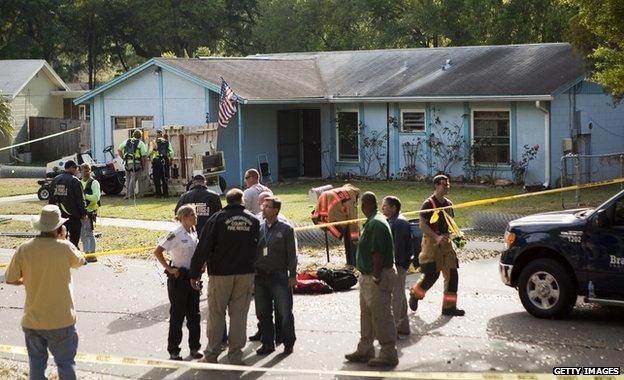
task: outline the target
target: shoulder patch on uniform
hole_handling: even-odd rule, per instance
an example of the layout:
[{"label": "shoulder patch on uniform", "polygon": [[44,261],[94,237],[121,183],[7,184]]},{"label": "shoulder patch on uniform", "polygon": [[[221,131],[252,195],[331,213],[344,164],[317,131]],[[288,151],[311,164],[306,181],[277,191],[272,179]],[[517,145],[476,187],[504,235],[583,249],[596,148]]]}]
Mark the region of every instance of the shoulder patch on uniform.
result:
[{"label": "shoulder patch on uniform", "polygon": [[173,232],[169,232],[168,236],[167,234],[166,240],[171,240],[175,238],[176,234]]}]

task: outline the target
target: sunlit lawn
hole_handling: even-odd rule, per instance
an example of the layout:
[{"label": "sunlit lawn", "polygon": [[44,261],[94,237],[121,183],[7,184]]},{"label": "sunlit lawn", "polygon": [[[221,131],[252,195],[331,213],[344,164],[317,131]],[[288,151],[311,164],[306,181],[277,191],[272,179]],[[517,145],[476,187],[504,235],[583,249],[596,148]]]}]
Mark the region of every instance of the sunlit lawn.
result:
[{"label": "sunlit lawn", "polygon": [[38,190],[40,186],[37,183],[37,179],[33,179],[29,178],[26,179],[22,178],[0,178],[0,197],[14,196],[18,195],[35,194]]},{"label": "sunlit lawn", "polygon": [[[108,197],[104,196],[99,214],[102,217],[123,218],[149,220],[171,220],[177,198],[164,199],[144,198],[134,200],[125,200],[121,197]],[[491,212],[513,214],[528,214],[562,209],[561,194],[549,194],[490,205],[458,210],[456,219],[461,227],[469,226],[476,212]],[[282,211],[287,217],[299,225],[310,223],[309,215],[315,206],[307,199],[310,188],[326,184],[328,182],[314,181],[302,181],[294,183],[283,183],[270,185],[276,195],[280,196],[283,202]],[[410,182],[374,182],[352,181],[362,192],[369,191],[376,193],[380,201],[385,195],[394,195],[402,199],[402,211],[413,211],[419,209],[424,199],[431,194],[432,185]],[[521,187],[498,188],[482,186],[452,184],[449,197],[456,203],[494,197],[524,193]],[[621,190],[619,184],[604,187],[581,190],[581,201],[583,205],[595,206]],[[0,205],[0,214],[37,214],[44,202],[29,202],[7,205]],[[574,191],[565,194],[567,208],[573,207]],[[336,187],[345,182],[330,182]]]}]

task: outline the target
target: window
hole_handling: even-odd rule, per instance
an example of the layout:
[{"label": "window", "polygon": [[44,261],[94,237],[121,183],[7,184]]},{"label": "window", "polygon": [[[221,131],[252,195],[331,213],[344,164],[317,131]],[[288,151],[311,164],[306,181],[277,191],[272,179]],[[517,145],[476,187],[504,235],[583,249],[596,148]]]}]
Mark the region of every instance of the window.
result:
[{"label": "window", "polygon": [[421,110],[401,110],[401,132],[423,132],[425,129],[425,111]]},{"label": "window", "polygon": [[82,120],[90,120],[90,107],[85,105],[79,105],[79,109],[78,107],[79,113],[79,119]]},{"label": "window", "polygon": [[153,121],[153,116],[114,116],[113,119],[113,128],[116,130],[121,129],[125,129],[142,128],[143,121]]},{"label": "window", "polygon": [[350,161],[355,162],[359,161],[359,128],[358,111],[342,111],[337,113],[337,138],[338,142],[337,146],[338,150],[338,161]]},{"label": "window", "polygon": [[510,132],[509,111],[474,111],[473,116],[473,144],[474,154],[473,159],[475,164],[508,164],[510,161]]}]

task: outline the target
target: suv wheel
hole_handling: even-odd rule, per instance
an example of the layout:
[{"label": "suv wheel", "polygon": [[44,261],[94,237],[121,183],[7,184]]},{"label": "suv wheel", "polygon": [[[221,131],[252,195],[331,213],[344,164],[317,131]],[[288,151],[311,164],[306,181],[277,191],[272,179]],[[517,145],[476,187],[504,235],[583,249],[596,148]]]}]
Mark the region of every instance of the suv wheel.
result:
[{"label": "suv wheel", "polygon": [[523,305],[528,312],[534,316],[540,318],[561,318],[566,316],[570,313],[576,302],[576,288],[572,279],[563,266],[555,260],[549,259],[539,259],[530,263],[524,268],[519,277],[518,288],[520,298]]}]

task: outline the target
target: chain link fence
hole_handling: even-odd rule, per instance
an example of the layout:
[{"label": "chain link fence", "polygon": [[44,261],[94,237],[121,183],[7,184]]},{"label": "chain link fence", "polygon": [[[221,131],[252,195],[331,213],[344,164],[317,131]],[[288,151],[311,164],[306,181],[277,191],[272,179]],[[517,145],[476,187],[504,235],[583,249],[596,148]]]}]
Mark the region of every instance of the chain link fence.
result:
[{"label": "chain link fence", "polygon": [[[624,152],[599,155],[586,155],[570,154],[566,155],[561,158],[561,174],[560,187],[575,185],[580,185],[592,182],[609,180],[624,177]],[[562,192],[562,207],[581,207],[584,202],[582,198],[582,191],[577,189],[573,192]],[[620,184],[620,189],[624,189],[624,184]]]}]

